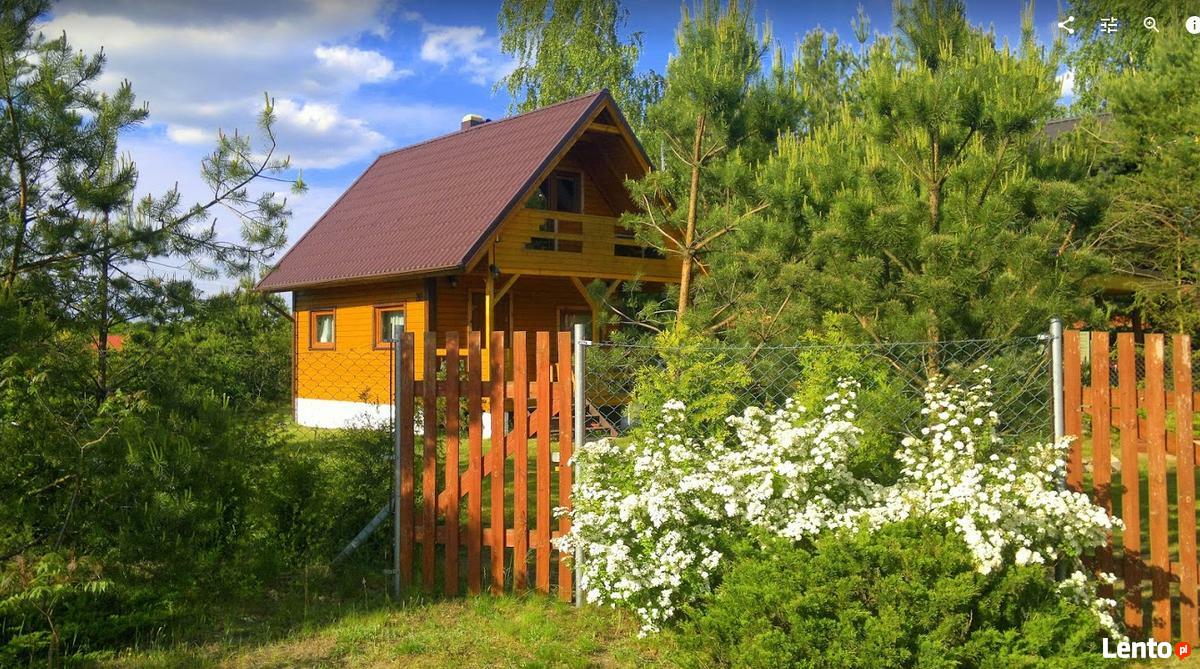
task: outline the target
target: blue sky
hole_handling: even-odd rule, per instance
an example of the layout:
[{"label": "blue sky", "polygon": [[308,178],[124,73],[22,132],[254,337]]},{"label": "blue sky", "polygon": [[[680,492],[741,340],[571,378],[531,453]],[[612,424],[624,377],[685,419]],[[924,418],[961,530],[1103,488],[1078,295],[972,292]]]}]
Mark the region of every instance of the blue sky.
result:
[{"label": "blue sky", "polygon": [[[493,86],[512,66],[497,47],[496,16],[500,2],[364,0],[106,0],[62,0],[44,28],[49,35],[64,31],[75,46],[91,52],[103,47],[109,59],[103,87],[129,78],[138,96],[150,104],[150,122],[126,136],[123,147],[140,166],[142,191],[159,193],[177,183],[189,201],[207,195],[199,178],[199,160],[212,146],[217,129],[252,129],[264,91],[275,97],[282,147],[303,170],[310,192],[288,199],[295,213],[288,234],[292,241],[305,231],[379,152],[455,130],[466,112],[499,119],[510,101]],[[818,25],[852,41],[851,22],[859,3],[762,0],[755,6],[758,20],[770,19],[775,38],[786,45]],[[628,30],[643,33],[644,47],[640,67],[662,72],[672,50],[681,4],[671,1],[629,2]],[[999,35],[1015,37],[1019,32],[1020,1],[967,2],[972,23],[994,26]],[[891,0],[862,1],[874,31],[891,30]],[[1052,40],[1058,6],[1045,2],[1036,8],[1035,22],[1040,39]],[[209,288],[228,284],[217,280]]]}]

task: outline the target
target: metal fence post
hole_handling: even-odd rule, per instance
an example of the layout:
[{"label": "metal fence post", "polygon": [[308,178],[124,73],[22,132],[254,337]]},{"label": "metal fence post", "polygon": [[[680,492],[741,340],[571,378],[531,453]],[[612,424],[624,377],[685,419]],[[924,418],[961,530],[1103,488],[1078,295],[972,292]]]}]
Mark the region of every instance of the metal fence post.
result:
[{"label": "metal fence post", "polygon": [[[577,322],[574,326],[574,433],[573,441],[576,455],[583,446],[585,437],[585,350],[585,324]],[[576,607],[582,606],[582,588],[581,583],[583,552],[580,543],[576,542],[574,557],[574,599]],[[574,488],[579,489],[581,472],[577,455],[573,464],[573,474]],[[573,506],[576,495],[572,491],[572,502]]]},{"label": "metal fence post", "polygon": [[394,448],[393,453],[393,497],[392,501],[393,517],[393,565],[392,582],[394,596],[399,599],[401,592],[400,576],[401,514],[401,452],[402,448],[401,429],[399,420],[401,413],[401,396],[402,352],[403,340],[393,341],[393,396],[394,400],[393,425]]},{"label": "metal fence post", "polygon": [[1063,329],[1061,319],[1056,317],[1051,320],[1050,329],[1052,381],[1053,427],[1055,440],[1060,440],[1065,436],[1064,388],[1063,367]]}]

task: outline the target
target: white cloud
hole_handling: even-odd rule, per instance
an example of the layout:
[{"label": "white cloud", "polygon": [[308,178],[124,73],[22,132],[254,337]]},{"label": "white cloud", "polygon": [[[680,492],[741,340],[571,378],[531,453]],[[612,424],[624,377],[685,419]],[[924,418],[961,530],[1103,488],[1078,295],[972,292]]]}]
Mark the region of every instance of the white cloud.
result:
[{"label": "white cloud", "polygon": [[[277,134],[280,138],[282,152],[292,155],[294,164],[301,168],[325,168],[336,167],[364,156],[376,154],[390,145],[387,138],[372,128],[363,120],[344,116],[335,104],[312,102],[300,102],[287,98],[276,100],[274,109],[277,117]],[[303,147],[303,151],[290,150],[294,146]]]},{"label": "white cloud", "polygon": [[212,143],[215,138],[213,133],[202,128],[191,126],[185,126],[172,124],[168,124],[166,130],[168,138],[175,142],[182,144],[200,144],[204,145]]},{"label": "white cloud", "polygon": [[377,51],[367,51],[344,45],[335,46],[319,46],[314,50],[314,54],[323,68],[337,76],[348,77],[366,83],[374,83],[413,74],[412,70],[397,70],[392,61]]},{"label": "white cloud", "polygon": [[497,40],[488,36],[485,30],[478,26],[443,26],[427,24],[423,27],[424,39],[420,51],[421,60],[447,67],[457,64],[459,70],[468,76],[472,82],[487,86],[505,76],[513,70],[515,64],[500,52]]},{"label": "white cloud", "polygon": [[[266,93],[295,106],[280,109],[291,113],[279,134],[297,165],[332,167],[366,157],[387,142],[363,119],[337,112],[361,86],[401,76],[405,73],[382,53],[347,45],[362,36],[386,34],[387,0],[273,2],[270,7],[230,0],[215,0],[211,3],[179,3],[148,0],[117,0],[101,3],[67,0],[55,6],[53,17],[42,29],[50,36],[65,31],[73,46],[91,53],[104,47],[109,63],[100,85],[111,88],[125,78],[133,82],[135,93],[150,104],[150,123],[164,126],[168,139],[188,146],[211,142],[219,130],[252,129]],[[298,128],[304,132],[288,137],[285,132]]]},{"label": "white cloud", "polygon": [[[52,37],[64,32],[74,48],[93,54],[103,48],[108,60],[99,88],[113,89],[124,79],[130,80],[139,99],[148,102],[151,114],[147,127],[123,138],[121,148],[139,165],[139,194],[161,194],[177,183],[185,203],[208,200],[211,194],[200,178],[200,161],[211,149],[219,131],[253,131],[266,91],[276,100],[278,155],[290,155],[294,166],[310,170],[308,194],[287,196],[294,213],[288,236],[294,242],[341,192],[356,169],[385,149],[456,130],[463,114],[482,110],[405,99],[389,83],[415,74],[392,54],[406,52],[403,43],[394,52],[376,40],[389,37],[389,21],[406,22],[413,62],[422,70],[442,69],[488,85],[510,67],[485,29],[432,26],[392,0],[212,0],[201,2],[178,0],[58,0],[42,31]],[[214,212],[221,237],[237,238],[237,222],[227,215]],[[283,185],[265,181],[254,188],[272,190]],[[343,171],[312,174],[311,170],[348,168]]]},{"label": "white cloud", "polygon": [[1074,96],[1075,78],[1075,74],[1074,70],[1069,69],[1056,77],[1056,80],[1060,82],[1060,97],[1069,98]]}]

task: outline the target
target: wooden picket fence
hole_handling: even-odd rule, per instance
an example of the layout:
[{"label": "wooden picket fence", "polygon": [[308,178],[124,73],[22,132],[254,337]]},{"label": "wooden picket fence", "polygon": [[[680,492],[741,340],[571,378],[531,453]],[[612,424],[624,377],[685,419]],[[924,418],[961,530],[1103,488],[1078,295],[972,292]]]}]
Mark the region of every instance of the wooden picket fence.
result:
[{"label": "wooden picket fence", "polygon": [[[532,353],[526,332],[513,332],[512,345],[506,352],[504,332],[493,333],[485,375],[479,332],[470,332],[463,352],[458,332],[446,332],[440,351],[436,333],[424,333],[423,359],[416,360],[414,334],[408,333],[399,344],[398,390],[399,470],[399,579],[402,586],[414,584],[414,570],[419,561],[420,585],[429,590],[440,588],[447,596],[459,593],[464,582],[467,592],[480,593],[486,583],[492,592],[533,588],[546,593],[556,585],[560,599],[572,598],[572,565],[551,541],[570,530],[569,517],[554,517],[553,508],[571,508],[573,397],[571,378],[572,342],[570,333],[535,332]],[[483,439],[484,402],[491,421],[491,439]],[[421,407],[422,425],[415,424],[415,408]],[[419,363],[423,371],[419,382],[413,373]],[[485,520],[484,497],[489,501]]]},{"label": "wooden picket fence", "polygon": [[1068,464],[1068,486],[1093,493],[1095,501],[1121,519],[1125,526],[1095,558],[1097,568],[1117,575],[1126,628],[1133,639],[1152,633],[1157,640],[1177,638],[1195,645],[1200,643],[1197,602],[1198,580],[1196,482],[1197,442],[1194,413],[1200,401],[1193,382],[1191,341],[1188,335],[1174,335],[1170,340],[1170,375],[1166,355],[1167,340],[1163,334],[1147,334],[1139,345],[1132,333],[1118,333],[1114,344],[1108,332],[1065,331],[1063,342],[1065,425],[1067,434],[1077,437]]}]

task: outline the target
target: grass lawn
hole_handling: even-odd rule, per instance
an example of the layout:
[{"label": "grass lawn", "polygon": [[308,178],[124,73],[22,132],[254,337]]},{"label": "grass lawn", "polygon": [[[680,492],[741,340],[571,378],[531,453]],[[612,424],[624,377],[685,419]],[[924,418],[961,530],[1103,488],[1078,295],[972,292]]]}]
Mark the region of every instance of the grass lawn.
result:
[{"label": "grass lawn", "polygon": [[[189,605],[189,615],[158,639],[141,647],[91,658],[83,666],[149,668],[188,667],[675,667],[681,657],[669,634],[639,640],[637,623],[628,613],[596,607],[575,608],[550,597],[534,594],[498,597],[484,595],[441,600],[417,593],[395,604],[383,596],[388,578],[375,569],[355,573],[349,564],[344,572],[317,578],[306,588],[300,576],[276,589],[253,588],[244,601],[210,601]],[[530,527],[536,523],[536,440],[529,441]],[[331,432],[290,425],[299,444],[320,448],[320,437]],[[512,458],[506,462],[506,517],[511,525],[514,479]],[[485,528],[490,522],[490,479],[484,477],[481,504]],[[468,443],[464,437],[460,446],[460,471],[467,471]],[[438,488],[443,486],[444,443],[439,443]],[[552,477],[552,505],[558,505],[558,471]],[[378,563],[377,556],[360,555],[350,562]],[[418,497],[421,487],[419,436],[416,480]],[[466,526],[466,497],[460,504],[461,523]],[[485,460],[491,447],[490,439],[482,443]],[[552,441],[552,451],[557,453],[559,443]]]},{"label": "grass lawn", "polygon": [[503,597],[482,596],[443,601],[412,599],[395,605],[387,603],[368,605],[328,599],[311,604],[301,617],[301,602],[277,602],[275,606],[258,610],[236,607],[224,611],[193,638],[101,658],[92,666],[141,668],[198,667],[654,667],[675,666],[676,652],[668,636],[639,639],[633,619],[620,611],[590,607],[577,609],[544,596],[527,595]]}]

